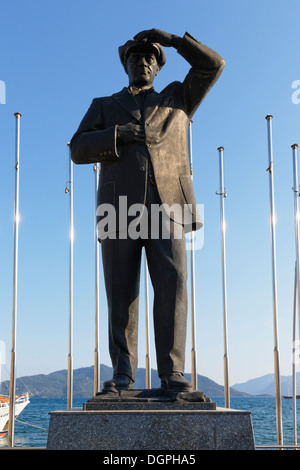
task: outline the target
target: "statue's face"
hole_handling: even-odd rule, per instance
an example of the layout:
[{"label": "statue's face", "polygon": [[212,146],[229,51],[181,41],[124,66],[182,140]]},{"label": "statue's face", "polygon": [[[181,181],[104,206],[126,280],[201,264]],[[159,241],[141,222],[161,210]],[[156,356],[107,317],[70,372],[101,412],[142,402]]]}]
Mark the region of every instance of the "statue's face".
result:
[{"label": "statue's face", "polygon": [[131,52],[128,57],[126,63],[126,70],[129,77],[129,85],[141,86],[150,85],[154,82],[153,81],[159,70],[155,54],[151,53],[135,52]]}]

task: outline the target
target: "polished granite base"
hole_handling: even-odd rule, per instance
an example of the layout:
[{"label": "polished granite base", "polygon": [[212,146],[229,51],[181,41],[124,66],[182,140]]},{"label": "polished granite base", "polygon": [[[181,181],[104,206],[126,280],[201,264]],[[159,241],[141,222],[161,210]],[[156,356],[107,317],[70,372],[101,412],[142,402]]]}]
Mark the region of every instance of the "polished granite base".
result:
[{"label": "polished granite base", "polygon": [[251,416],[251,412],[221,408],[217,408],[215,404],[201,392],[166,393],[160,389],[123,391],[118,393],[101,393],[89,400],[83,405],[83,409],[74,409],[50,412],[50,422],[47,449],[94,450],[249,450],[254,450],[255,446]]}]

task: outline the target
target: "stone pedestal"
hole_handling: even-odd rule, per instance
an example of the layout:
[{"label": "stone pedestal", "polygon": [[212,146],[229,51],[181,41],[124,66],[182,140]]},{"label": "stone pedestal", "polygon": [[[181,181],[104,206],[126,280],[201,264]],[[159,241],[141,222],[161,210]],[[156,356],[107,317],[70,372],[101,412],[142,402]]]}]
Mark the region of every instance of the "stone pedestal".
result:
[{"label": "stone pedestal", "polygon": [[209,399],[203,402],[203,396],[199,398],[199,392],[175,394],[161,394],[160,390],[156,392],[150,391],[129,391],[116,394],[100,394],[84,404],[83,409],[75,409],[51,412],[47,449],[98,450],[190,450],[254,450],[254,439],[250,412],[218,408]]}]

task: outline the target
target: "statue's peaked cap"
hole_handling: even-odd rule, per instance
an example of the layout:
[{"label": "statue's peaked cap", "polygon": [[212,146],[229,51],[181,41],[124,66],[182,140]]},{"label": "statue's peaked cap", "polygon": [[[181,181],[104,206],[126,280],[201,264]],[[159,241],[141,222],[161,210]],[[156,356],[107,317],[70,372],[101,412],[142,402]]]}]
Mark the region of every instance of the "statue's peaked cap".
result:
[{"label": "statue's peaked cap", "polygon": [[121,62],[124,68],[125,68],[127,58],[129,53],[135,51],[140,51],[151,52],[156,55],[158,65],[160,70],[166,62],[166,57],[165,53],[163,49],[159,43],[151,43],[145,40],[139,40],[141,41],[133,40],[129,40],[123,45],[119,47],[119,54]]}]

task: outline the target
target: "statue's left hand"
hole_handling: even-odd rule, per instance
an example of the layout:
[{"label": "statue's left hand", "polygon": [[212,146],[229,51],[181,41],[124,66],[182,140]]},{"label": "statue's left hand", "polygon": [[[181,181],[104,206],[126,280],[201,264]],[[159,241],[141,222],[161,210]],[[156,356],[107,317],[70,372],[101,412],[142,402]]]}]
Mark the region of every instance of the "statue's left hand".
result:
[{"label": "statue's left hand", "polygon": [[174,35],[158,29],[152,29],[150,30],[145,30],[141,32],[134,36],[135,41],[136,40],[145,40],[149,42],[156,42],[166,47],[172,47],[174,44],[175,40],[178,36]]}]

